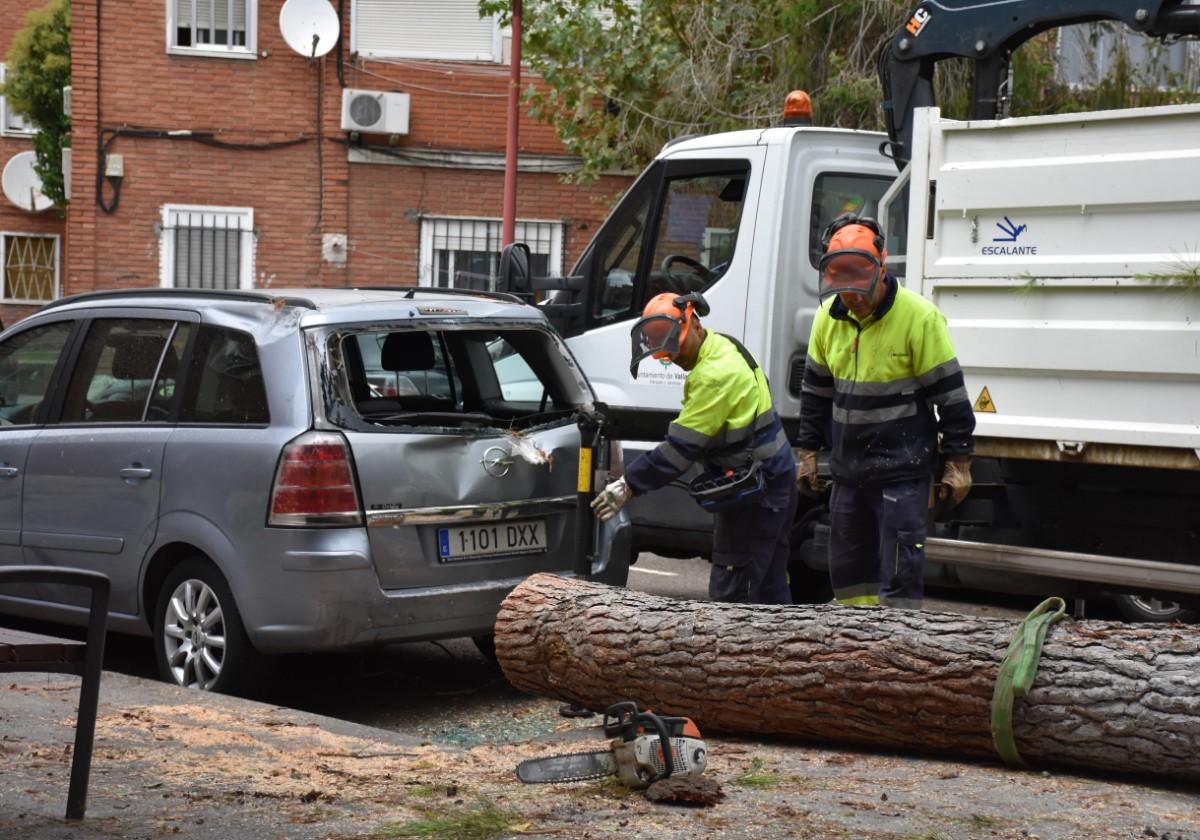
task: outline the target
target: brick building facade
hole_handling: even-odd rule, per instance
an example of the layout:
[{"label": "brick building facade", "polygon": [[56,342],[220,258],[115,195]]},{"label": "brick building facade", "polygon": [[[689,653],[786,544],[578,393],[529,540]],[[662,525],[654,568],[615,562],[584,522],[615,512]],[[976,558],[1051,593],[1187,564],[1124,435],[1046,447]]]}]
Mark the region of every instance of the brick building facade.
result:
[{"label": "brick building facade", "polygon": [[[503,40],[493,21],[478,21],[473,0],[341,0],[341,42],[322,58],[309,59],[289,49],[279,30],[280,0],[72,0],[72,196],[65,223],[54,210],[35,215],[6,206],[0,210],[0,228],[63,234],[60,294],[110,288],[163,285],[235,287],[332,286],[424,283],[479,284],[498,250],[502,199],[508,69],[501,61]],[[539,267],[551,272],[568,270],[629,178],[613,176],[584,187],[561,183],[560,173],[573,168],[550,127],[521,117],[517,238],[533,241]],[[352,134],[341,127],[344,89],[408,93],[408,133]],[[0,43],[9,43],[19,21],[6,13],[0,23]],[[491,55],[453,60],[491,39]],[[3,137],[0,149],[7,159],[10,146],[28,148],[28,139]],[[27,308],[5,307],[6,322]],[[426,33],[414,41],[414,24]],[[460,51],[455,27],[464,32]]]},{"label": "brick building facade", "polygon": [[[7,326],[37,308],[37,303],[26,304],[20,302],[56,296],[61,293],[62,260],[66,250],[64,239],[66,225],[63,213],[53,208],[38,212],[26,211],[0,195],[0,265],[4,269],[0,281],[0,317]],[[7,101],[0,97],[0,169],[21,164],[32,152],[32,127],[8,109]],[[2,0],[0,18],[0,63],[4,60],[15,33],[23,26],[27,12],[45,5],[45,0]],[[13,163],[13,159],[19,155],[25,156]]]}]

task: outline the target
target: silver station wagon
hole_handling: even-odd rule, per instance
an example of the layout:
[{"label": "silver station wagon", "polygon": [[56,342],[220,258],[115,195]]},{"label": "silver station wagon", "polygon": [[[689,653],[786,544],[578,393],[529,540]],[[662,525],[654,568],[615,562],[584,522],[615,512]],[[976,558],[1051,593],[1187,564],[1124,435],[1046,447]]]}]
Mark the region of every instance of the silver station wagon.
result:
[{"label": "silver station wagon", "polygon": [[[256,674],[258,655],[360,648],[395,641],[470,636],[486,649],[499,603],[524,576],[541,571],[584,574],[622,586],[630,563],[627,525],[598,527],[585,506],[597,418],[593,391],[561,340],[538,310],[508,296],[421,289],[215,292],[144,289],[86,294],[52,304],[0,335],[0,563],[92,568],[111,577],[110,629],[152,636],[161,676],[182,685],[214,690],[236,689]],[[70,623],[85,622],[84,596],[58,587],[25,585],[0,592],[0,613]]]}]

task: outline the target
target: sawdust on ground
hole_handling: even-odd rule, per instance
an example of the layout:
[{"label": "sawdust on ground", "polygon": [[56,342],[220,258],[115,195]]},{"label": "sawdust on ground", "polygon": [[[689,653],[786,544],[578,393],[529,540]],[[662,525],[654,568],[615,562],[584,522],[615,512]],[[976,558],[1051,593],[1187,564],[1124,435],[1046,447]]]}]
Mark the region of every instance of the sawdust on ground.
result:
[{"label": "sawdust on ground", "polygon": [[[88,819],[76,827],[48,814],[60,814],[70,756],[62,743],[35,742],[7,732],[0,743],[0,836],[82,840],[97,838],[348,838],[439,835],[406,833],[431,816],[450,819],[489,810],[504,816],[497,837],[630,838],[834,838],[1070,840],[1108,838],[1200,840],[1200,795],[1181,789],[1110,780],[798,745],[710,738],[709,776],[720,782],[727,798],[712,808],[696,809],[654,804],[610,780],[559,785],[520,785],[513,774],[517,762],[532,756],[605,748],[603,738],[547,744],[545,740],[458,748],[335,733],[306,716],[248,701],[238,710],[188,703],[103,710],[98,722]],[[40,693],[66,707],[60,723],[71,726],[75,684],[50,683],[7,687]]]}]

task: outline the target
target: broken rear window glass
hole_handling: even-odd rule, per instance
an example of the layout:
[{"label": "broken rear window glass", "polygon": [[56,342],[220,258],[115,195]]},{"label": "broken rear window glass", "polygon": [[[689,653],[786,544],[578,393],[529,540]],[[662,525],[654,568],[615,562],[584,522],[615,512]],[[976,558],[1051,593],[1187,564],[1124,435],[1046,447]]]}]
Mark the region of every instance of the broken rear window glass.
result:
[{"label": "broken rear window glass", "polygon": [[357,426],[402,426],[503,429],[517,429],[569,420],[576,408],[575,385],[561,380],[553,357],[560,353],[550,335],[535,329],[477,330],[404,329],[393,331],[338,332],[331,337],[331,357],[340,359],[345,378],[342,402],[352,401],[353,412],[345,412],[342,406],[331,406],[330,416],[335,422]]}]

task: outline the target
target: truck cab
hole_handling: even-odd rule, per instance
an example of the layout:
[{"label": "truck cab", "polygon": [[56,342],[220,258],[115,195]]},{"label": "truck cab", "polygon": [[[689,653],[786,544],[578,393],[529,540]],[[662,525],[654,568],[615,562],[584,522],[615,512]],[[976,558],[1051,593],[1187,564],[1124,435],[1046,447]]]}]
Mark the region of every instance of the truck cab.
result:
[{"label": "truck cab", "polygon": [[[837,215],[851,211],[871,215],[896,176],[895,166],[877,151],[884,134],[828,128],[794,127],[743,131],[685,139],[668,144],[619,202],[571,271],[574,289],[556,292],[550,303],[555,321],[607,409],[613,436],[622,439],[625,461],[660,441],[681,405],[684,370],[651,358],[641,362],[636,380],[629,374],[630,330],[649,298],[662,292],[702,291],[712,308],[704,325],[742,341],[768,374],[773,396],[790,436],[794,436],[799,417],[801,380],[812,319],[818,305],[816,267],[821,230]],[[636,549],[686,557],[709,551],[712,517],[692,502],[683,488],[690,474],[666,489],[635,500],[630,507]]]}]

